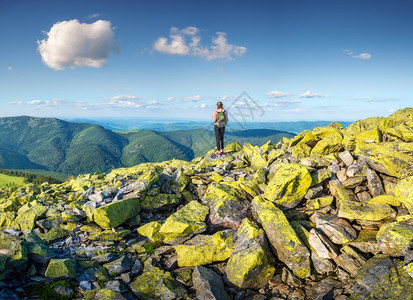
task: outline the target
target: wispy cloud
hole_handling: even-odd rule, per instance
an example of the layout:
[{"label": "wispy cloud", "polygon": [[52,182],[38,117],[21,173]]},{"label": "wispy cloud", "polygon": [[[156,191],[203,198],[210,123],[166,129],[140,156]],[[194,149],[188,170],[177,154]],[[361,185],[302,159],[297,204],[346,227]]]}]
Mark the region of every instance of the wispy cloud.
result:
[{"label": "wispy cloud", "polygon": [[330,97],[330,95],[326,95],[319,93],[314,93],[309,90],[304,93],[299,95],[299,98],[326,98]]},{"label": "wispy cloud", "polygon": [[178,99],[179,98],[175,97],[171,96],[172,97],[169,97],[165,100],[168,102],[172,102]]},{"label": "wispy cloud", "polygon": [[304,109],[294,108],[296,109],[292,109],[286,110],[286,112],[295,113],[304,112],[308,110]]},{"label": "wispy cloud", "polygon": [[98,18],[100,15],[99,13],[95,13],[90,15],[89,14],[88,19]]},{"label": "wispy cloud", "polygon": [[367,98],[344,98],[347,100],[352,101],[369,102],[391,102],[396,101],[396,99],[386,98],[374,98],[371,97]]},{"label": "wispy cloud", "polygon": [[9,101],[8,104],[11,105],[23,105],[35,107],[54,107],[67,105],[68,106],[73,106],[82,105],[86,103],[82,101],[72,101],[53,98],[54,99],[46,100],[41,100],[39,99],[26,101],[20,100]]},{"label": "wispy cloud", "polygon": [[157,51],[172,55],[193,56],[201,57],[207,60],[224,59],[233,60],[235,56],[241,56],[246,53],[247,49],[246,47],[233,45],[228,43],[225,32],[216,32],[216,37],[212,38],[212,45],[206,46],[201,45],[201,36],[198,28],[191,26],[180,30],[176,27],[170,28],[169,38],[163,37],[159,37],[153,46],[153,49]]},{"label": "wispy cloud", "polygon": [[366,52],[358,54],[358,55],[353,52],[354,51],[348,50],[344,50],[345,53],[353,58],[359,59],[362,60],[367,60],[371,59],[372,55],[370,53],[366,53]]},{"label": "wispy cloud", "polygon": [[196,96],[187,97],[183,98],[183,101],[186,102],[197,102],[202,100],[203,99],[200,95],[196,95]]},{"label": "wispy cloud", "polygon": [[292,94],[284,92],[278,91],[272,91],[270,92],[269,92],[265,94],[267,97],[274,98],[279,98],[289,96],[293,95]]},{"label": "wispy cloud", "polygon": [[13,71],[13,68],[10,66],[8,66],[8,70],[11,71]]},{"label": "wispy cloud", "polygon": [[301,101],[299,100],[284,100],[280,101],[276,101],[274,105],[274,106],[279,107],[283,107],[294,104],[301,103]]},{"label": "wispy cloud", "polygon": [[84,110],[92,109],[96,110],[103,109],[112,109],[116,108],[123,109],[131,109],[135,108],[144,109],[155,109],[160,108],[160,104],[157,100],[145,101],[140,98],[141,97],[126,95],[120,95],[112,97],[107,101],[100,102],[96,102],[76,101],[56,99],[46,100],[40,100],[40,99],[24,101],[22,100],[16,100],[8,102],[9,105],[29,106],[33,108],[56,107],[67,107],[76,108]]},{"label": "wispy cloud", "polygon": [[117,95],[119,96],[114,96],[109,99],[109,103],[120,107],[142,107],[143,104],[142,101],[140,101],[141,98],[137,96],[129,95]]},{"label": "wispy cloud", "polygon": [[118,50],[113,29],[110,21],[99,20],[91,24],[81,23],[75,19],[74,20],[59,22],[53,25],[48,33],[46,32],[47,38],[37,42],[38,44],[38,51],[40,52],[43,62],[52,69],[61,70],[67,67],[73,68],[84,67],[89,67],[100,68],[104,67],[107,61],[109,54]]},{"label": "wispy cloud", "polygon": [[198,106],[199,105],[194,106],[195,110],[196,109],[200,108],[203,109],[207,107],[206,103],[202,103],[202,104]]}]

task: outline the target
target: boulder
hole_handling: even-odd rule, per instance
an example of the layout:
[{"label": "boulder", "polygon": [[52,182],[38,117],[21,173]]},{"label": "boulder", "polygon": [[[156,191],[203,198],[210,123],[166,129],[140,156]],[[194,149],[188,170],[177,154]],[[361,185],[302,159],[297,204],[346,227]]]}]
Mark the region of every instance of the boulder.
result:
[{"label": "boulder", "polygon": [[407,153],[405,153],[402,151],[397,151],[397,144],[387,143],[389,142],[384,142],[378,145],[369,145],[364,149],[355,154],[368,158],[366,159],[370,167],[376,171],[395,177],[400,178],[404,178],[413,175],[413,157]]},{"label": "boulder", "polygon": [[268,200],[274,203],[283,210],[295,207],[301,202],[312,182],[312,179],[310,174],[305,167],[299,164],[280,164],[276,166],[275,174],[268,183],[263,196]]},{"label": "boulder", "polygon": [[356,197],[352,191],[348,189],[344,188],[338,180],[329,180],[329,187],[332,194],[336,197],[337,201],[338,211],[337,216],[341,218],[345,218],[349,220],[377,221],[384,220],[390,220],[396,217],[396,213],[389,205],[385,204],[365,204],[358,202]]},{"label": "boulder", "polygon": [[111,262],[107,263],[103,265],[106,269],[108,272],[110,276],[115,276],[120,274],[131,270],[134,264],[134,262],[130,257],[126,255],[127,256],[123,256],[120,258]]},{"label": "boulder", "polygon": [[201,266],[196,266],[192,274],[192,279],[194,287],[196,291],[197,299],[202,300],[226,300],[226,299],[230,300],[231,298],[226,292],[221,276],[220,276],[212,270],[206,268]]},{"label": "boulder", "polygon": [[413,280],[403,268],[403,262],[399,261],[392,261],[388,255],[378,254],[377,255],[368,260],[359,270],[355,276],[356,284],[354,287],[352,295],[348,298],[349,300],[364,299],[411,299],[411,295],[413,294]]},{"label": "boulder", "polygon": [[391,256],[404,256],[403,249],[411,243],[413,243],[413,225],[400,222],[393,222],[382,225],[378,232],[376,237],[380,248],[383,252]]},{"label": "boulder", "polygon": [[314,199],[310,199],[306,202],[306,206],[307,210],[317,210],[324,207],[331,205],[333,203],[334,197],[330,196],[325,196],[323,197],[316,198]]},{"label": "boulder", "polygon": [[267,241],[263,230],[258,228],[254,223],[245,218],[242,222],[237,232],[237,237],[233,252],[228,261],[225,271],[226,279],[238,288],[246,289],[247,288],[254,289],[263,287],[267,284],[269,279],[273,276],[275,270],[274,265],[275,262]]},{"label": "boulder", "polygon": [[316,227],[324,233],[333,243],[338,244],[344,244],[353,240],[357,238],[357,233],[353,227],[349,224],[347,220],[330,215],[318,215],[315,217],[316,223]]},{"label": "boulder", "polygon": [[249,215],[249,203],[238,189],[228,184],[222,183],[214,183],[209,184],[208,188],[203,196],[202,201],[204,204],[210,207],[210,213],[208,219],[212,225],[228,228],[232,228],[234,229],[238,228],[243,218],[248,217]]},{"label": "boulder", "polygon": [[263,168],[267,167],[268,162],[267,161],[267,154],[257,146],[254,146],[248,143],[244,143],[243,150],[244,153],[251,165],[251,167],[256,169]]},{"label": "boulder", "polygon": [[164,271],[155,266],[152,265],[152,260],[148,259],[145,263],[144,269],[142,275],[138,276],[135,280],[130,283],[129,286],[133,293],[140,299],[161,299],[165,300],[182,299],[186,298],[187,294],[186,289],[178,282],[173,278],[170,272]]},{"label": "boulder", "polygon": [[178,205],[180,201],[179,196],[175,194],[166,194],[162,193],[154,196],[148,195],[144,197],[140,204],[143,211],[157,212],[158,211],[165,210],[178,206]]},{"label": "boulder", "polygon": [[189,238],[195,234],[204,232],[207,227],[205,223],[205,219],[209,212],[209,208],[207,206],[203,205],[196,201],[192,201],[179,210],[168,217],[165,222],[160,228],[159,232],[164,238],[164,243],[174,244],[179,243]]},{"label": "boulder", "polygon": [[47,264],[50,260],[51,258],[55,257],[55,253],[51,250],[47,246],[40,238],[40,237],[33,232],[31,232],[25,236],[25,239],[28,244],[27,246],[28,250],[27,254],[30,258],[36,262],[44,264]]},{"label": "boulder", "polygon": [[223,230],[225,231],[220,231],[212,235],[198,235],[188,244],[178,245],[174,246],[176,252],[178,257],[177,258],[179,267],[187,267],[203,265],[215,262],[219,262],[228,259],[234,250],[235,230]]},{"label": "boulder", "polygon": [[325,126],[327,127],[320,127],[314,128],[312,133],[318,141],[316,145],[312,148],[311,152],[311,156],[322,156],[327,155],[331,153],[337,152],[341,149],[342,145],[343,135],[338,129],[331,127]]},{"label": "boulder", "polygon": [[105,229],[115,228],[126,221],[126,220],[135,216],[140,212],[140,202],[138,198],[128,198],[123,200],[122,200],[105,205],[94,210],[93,215],[93,221],[100,226]]},{"label": "boulder", "polygon": [[370,167],[367,171],[367,185],[371,195],[374,197],[376,196],[383,195],[385,192],[381,181],[379,177],[374,170],[371,170]]},{"label": "boulder", "polygon": [[242,150],[242,146],[237,142],[233,142],[224,147],[224,152],[237,152],[241,150]]},{"label": "boulder", "polygon": [[258,196],[253,199],[252,204],[254,214],[259,223],[261,223],[270,242],[275,249],[277,257],[283,262],[292,270],[294,274],[300,278],[304,278],[311,275],[310,264],[310,252],[299,238],[289,223],[283,212],[275,206],[272,202],[264,200],[262,197]]},{"label": "boulder", "polygon": [[351,154],[348,150],[345,150],[345,151],[338,154],[338,156],[343,163],[348,167],[353,164],[354,160],[353,156]]},{"label": "boulder", "polygon": [[366,253],[370,253],[376,254],[380,252],[381,250],[378,243],[376,238],[378,231],[374,230],[369,230],[366,229],[359,231],[357,239],[353,240],[347,244],[349,245],[356,248],[362,252]]},{"label": "boulder", "polygon": [[332,259],[336,257],[337,257],[338,253],[336,248],[332,243],[323,233],[318,230],[314,228],[310,230],[309,235],[309,242],[311,246],[315,251],[319,257],[326,259]]},{"label": "boulder", "polygon": [[47,267],[45,274],[46,277],[54,279],[69,278],[75,278],[76,276],[76,261],[72,259],[67,258],[65,259],[51,259]]},{"label": "boulder", "polygon": [[401,202],[398,199],[398,198],[392,195],[385,194],[387,195],[381,195],[371,198],[368,202],[368,204],[385,204],[397,207],[401,206]]},{"label": "boulder", "polygon": [[171,188],[174,193],[177,194],[181,193],[186,187],[189,183],[190,182],[190,178],[187,174],[186,176],[184,169],[181,167],[182,168],[178,168],[173,174],[172,177]]},{"label": "boulder", "polygon": [[163,237],[159,232],[163,222],[156,221],[152,221],[141,226],[137,229],[138,233],[146,237],[152,241],[153,242],[163,241]]},{"label": "boulder", "polygon": [[5,232],[0,232],[0,253],[4,255],[8,258],[3,264],[3,269],[7,269],[13,271],[13,269],[22,265],[27,262],[28,258],[28,251],[26,242],[22,239],[18,237],[4,233]]},{"label": "boulder", "polygon": [[413,176],[411,176],[399,181],[396,185],[394,189],[394,193],[397,198],[398,201],[404,204],[404,206],[408,209],[410,213],[413,213]]},{"label": "boulder", "polygon": [[47,243],[50,243],[58,239],[65,237],[69,235],[69,231],[64,229],[60,227],[53,227],[45,233],[43,234],[39,234],[39,237]]},{"label": "boulder", "polygon": [[321,169],[311,173],[312,182],[310,187],[312,187],[321,183],[326,180],[331,178],[332,177],[332,173],[330,170],[326,169]]}]

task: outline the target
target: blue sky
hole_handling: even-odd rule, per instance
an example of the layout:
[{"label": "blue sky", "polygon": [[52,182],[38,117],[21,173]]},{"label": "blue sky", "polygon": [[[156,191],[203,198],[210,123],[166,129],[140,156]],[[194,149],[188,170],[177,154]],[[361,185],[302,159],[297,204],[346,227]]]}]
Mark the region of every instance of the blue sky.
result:
[{"label": "blue sky", "polygon": [[309,0],[237,1],[84,1],[1,0],[0,5],[0,117],[22,115],[69,118],[82,117],[130,117],[167,119],[203,120],[210,119],[217,101],[221,100],[234,119],[240,116],[246,121],[355,120],[372,116],[387,116],[397,109],[412,106],[413,76],[413,3],[409,1],[313,1]]}]

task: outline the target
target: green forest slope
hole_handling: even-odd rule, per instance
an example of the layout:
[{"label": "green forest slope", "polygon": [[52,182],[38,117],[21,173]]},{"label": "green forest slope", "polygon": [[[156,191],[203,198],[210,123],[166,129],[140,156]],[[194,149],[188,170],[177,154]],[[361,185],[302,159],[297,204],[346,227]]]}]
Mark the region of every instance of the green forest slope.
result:
[{"label": "green forest slope", "polygon": [[[190,160],[205,153],[215,147],[215,137],[212,131],[205,129],[181,130],[166,132],[159,132],[152,130],[127,131],[125,132],[108,130],[99,125],[84,123],[72,123],[53,118],[41,118],[22,116],[0,118],[0,168],[26,170],[41,170],[73,175],[98,171],[107,172],[114,168],[132,166],[145,162],[159,162],[175,158],[185,160]],[[256,144],[263,144],[269,140],[276,144],[282,137],[293,137],[291,133],[272,130],[255,129],[242,131],[227,131],[225,137],[227,143],[234,141]]]}]

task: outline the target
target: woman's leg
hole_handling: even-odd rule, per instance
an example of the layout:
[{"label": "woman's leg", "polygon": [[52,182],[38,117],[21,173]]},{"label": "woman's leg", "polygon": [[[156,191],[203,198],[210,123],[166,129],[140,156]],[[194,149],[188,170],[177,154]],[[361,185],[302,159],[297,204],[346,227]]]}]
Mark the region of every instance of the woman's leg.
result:
[{"label": "woman's leg", "polygon": [[220,149],[223,150],[224,148],[224,139],[225,127],[221,128],[220,129]]},{"label": "woman's leg", "polygon": [[214,130],[216,138],[217,151],[220,151],[220,141],[221,139],[220,134],[220,130],[219,130],[220,128],[216,125],[214,125]]}]

